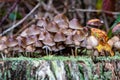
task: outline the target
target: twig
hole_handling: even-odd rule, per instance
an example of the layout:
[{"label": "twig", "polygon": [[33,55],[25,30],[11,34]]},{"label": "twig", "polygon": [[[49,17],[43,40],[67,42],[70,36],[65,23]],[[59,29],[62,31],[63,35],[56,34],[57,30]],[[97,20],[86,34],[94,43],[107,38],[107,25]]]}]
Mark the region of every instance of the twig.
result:
[{"label": "twig", "polygon": [[0,23],[0,27],[3,23],[7,18],[10,14],[15,8],[16,6],[21,0],[16,0],[13,5],[9,10],[5,16],[3,17]]},{"label": "twig", "polygon": [[111,14],[116,15],[120,14],[120,12],[116,12],[108,11],[99,10],[95,10],[91,9],[92,10],[88,9],[73,9],[75,10],[70,9],[69,12],[79,11],[82,12],[100,12],[107,13]]},{"label": "twig", "polygon": [[27,15],[17,23],[11,27],[4,31],[2,31],[4,32],[0,34],[0,36],[5,34],[11,30],[15,28],[27,19],[40,5],[40,1]]},{"label": "twig", "polygon": [[15,38],[17,36],[24,30],[29,26],[35,22],[37,20],[34,19],[31,21],[20,29],[14,36]]},{"label": "twig", "polygon": [[107,33],[109,30],[109,28],[107,19],[105,15],[105,13],[102,13],[104,20],[105,26]]}]

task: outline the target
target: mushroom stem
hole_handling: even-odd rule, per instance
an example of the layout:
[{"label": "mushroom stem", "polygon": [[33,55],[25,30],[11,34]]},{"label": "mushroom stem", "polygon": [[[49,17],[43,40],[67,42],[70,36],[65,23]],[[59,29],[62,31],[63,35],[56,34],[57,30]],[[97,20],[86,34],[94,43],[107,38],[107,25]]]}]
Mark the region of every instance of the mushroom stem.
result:
[{"label": "mushroom stem", "polygon": [[74,52],[71,46],[72,57],[73,55],[74,57]]},{"label": "mushroom stem", "polygon": [[43,49],[45,49],[45,53],[48,55],[49,55],[49,51],[51,50],[49,46],[43,46]]},{"label": "mushroom stem", "polygon": [[2,52],[0,53],[3,60],[7,57],[5,56],[4,56]]},{"label": "mushroom stem", "polygon": [[77,55],[77,47],[75,47],[75,58]]}]

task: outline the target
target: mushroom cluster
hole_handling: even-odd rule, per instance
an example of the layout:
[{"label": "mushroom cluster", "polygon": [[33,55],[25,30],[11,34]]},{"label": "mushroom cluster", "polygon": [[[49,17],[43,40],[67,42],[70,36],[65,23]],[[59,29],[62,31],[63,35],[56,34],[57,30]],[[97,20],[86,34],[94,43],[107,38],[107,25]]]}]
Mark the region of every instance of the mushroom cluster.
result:
[{"label": "mushroom cluster", "polygon": [[[20,33],[17,37],[9,36],[10,37],[2,36],[0,38],[0,50],[2,53],[19,52],[39,52],[43,50],[47,51],[46,52],[46,54],[48,50],[54,52],[60,51],[66,48],[67,47],[75,47],[75,49],[82,47],[89,49],[92,49],[99,45],[99,39],[94,36],[89,34],[89,29],[86,27],[81,27],[83,26],[79,23],[78,19],[74,18],[73,19],[69,21],[69,20],[66,16],[62,14],[57,14],[52,21],[48,21],[47,19],[41,18],[37,18],[35,24],[33,24]],[[97,19],[89,21],[88,20],[88,25],[93,25],[97,26],[97,24],[98,22],[100,27],[103,24]],[[113,46],[119,46],[117,45],[113,44],[115,45]],[[110,45],[112,45],[111,43]],[[109,41],[108,42],[109,44]],[[119,42],[120,44],[120,41]]]}]

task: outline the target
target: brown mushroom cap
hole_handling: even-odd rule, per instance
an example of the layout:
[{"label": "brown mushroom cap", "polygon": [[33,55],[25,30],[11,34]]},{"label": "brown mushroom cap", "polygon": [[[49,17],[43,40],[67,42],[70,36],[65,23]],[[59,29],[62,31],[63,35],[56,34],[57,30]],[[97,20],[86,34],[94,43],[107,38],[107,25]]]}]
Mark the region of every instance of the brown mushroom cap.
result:
[{"label": "brown mushroom cap", "polygon": [[116,34],[120,32],[120,23],[117,24],[117,26],[116,24],[112,30],[112,33]]},{"label": "brown mushroom cap", "polygon": [[54,41],[57,42],[65,41],[66,39],[65,35],[61,32],[57,32],[54,37]]},{"label": "brown mushroom cap", "polygon": [[6,36],[2,36],[1,38],[0,36],[0,43],[3,43],[7,41],[7,37]]},{"label": "brown mushroom cap", "polygon": [[28,36],[34,35],[38,35],[40,32],[40,28],[35,25],[30,25],[32,26],[28,28],[28,33],[27,31]]},{"label": "brown mushroom cap", "polygon": [[80,47],[81,46],[82,47],[86,47],[87,46],[87,42],[86,37],[81,43]]},{"label": "brown mushroom cap", "polygon": [[87,39],[87,46],[96,47],[98,44],[98,40],[93,36],[89,36]]},{"label": "brown mushroom cap", "polygon": [[60,50],[58,49],[55,45],[51,47],[52,51],[56,52]]},{"label": "brown mushroom cap", "polygon": [[86,35],[81,31],[76,30],[78,31],[73,32],[73,38],[74,42],[75,40],[79,41],[83,41],[85,39]]},{"label": "brown mushroom cap", "polygon": [[26,52],[34,52],[35,51],[35,47],[31,46],[33,45],[28,45],[26,48]]},{"label": "brown mushroom cap", "polygon": [[68,28],[68,24],[69,20],[68,19],[65,15],[61,14],[59,14],[54,17],[54,21],[59,25],[59,27],[63,29]]},{"label": "brown mushroom cap", "polygon": [[44,40],[45,38],[45,32],[41,31],[39,35],[39,36],[38,40]]},{"label": "brown mushroom cap", "polygon": [[18,45],[18,43],[16,39],[15,39],[11,36],[10,36],[7,41],[6,44],[8,47],[16,47],[14,46]]},{"label": "brown mushroom cap", "polygon": [[118,41],[114,43],[114,47],[117,49],[120,49],[120,41]]},{"label": "brown mushroom cap", "polygon": [[68,18],[63,14],[59,14],[54,17],[54,21],[57,23],[60,23],[66,21],[64,22],[69,22]]},{"label": "brown mushroom cap", "polygon": [[46,28],[49,32],[58,32],[59,31],[59,27],[58,26],[55,22],[51,22],[51,24],[50,22]]},{"label": "brown mushroom cap", "polygon": [[0,51],[2,51],[7,48],[6,44],[2,44],[4,43],[0,44]]},{"label": "brown mushroom cap", "polygon": [[38,47],[42,47],[44,45],[40,42],[42,41],[36,41],[33,45],[33,46]]},{"label": "brown mushroom cap", "polygon": [[44,44],[50,46],[54,46],[55,44],[56,43],[52,41],[54,40],[50,37],[46,37],[43,41]]},{"label": "brown mushroom cap", "polygon": [[87,25],[92,26],[102,26],[103,25],[103,21],[102,21],[99,19],[92,19],[88,21],[87,24]]},{"label": "brown mushroom cap", "polygon": [[65,49],[65,46],[61,45],[58,45],[58,50],[62,50]]},{"label": "brown mushroom cap", "polygon": [[29,45],[35,43],[37,40],[37,36],[29,36],[27,37],[26,38],[26,45]]},{"label": "brown mushroom cap", "polygon": [[72,35],[68,35],[64,43],[68,45],[74,44],[73,43],[73,39],[72,38],[73,36]]},{"label": "brown mushroom cap", "polygon": [[63,29],[60,31],[64,33],[62,34],[68,35],[66,36],[71,35],[72,35],[73,31],[72,29]]},{"label": "brown mushroom cap", "polygon": [[20,35],[21,37],[25,37],[28,36],[28,28],[26,28]]},{"label": "brown mushroom cap", "polygon": [[81,29],[82,31],[83,28],[80,24],[78,20],[79,19],[73,18],[69,23],[69,28],[74,29]]},{"label": "brown mushroom cap", "polygon": [[74,42],[75,46],[80,46],[80,41],[75,40]]},{"label": "brown mushroom cap", "polygon": [[110,39],[114,42],[116,42],[120,40],[118,36],[114,36]]},{"label": "brown mushroom cap", "polygon": [[40,19],[39,19],[37,23],[37,26],[42,27],[46,27],[48,25],[48,21],[44,18]]}]

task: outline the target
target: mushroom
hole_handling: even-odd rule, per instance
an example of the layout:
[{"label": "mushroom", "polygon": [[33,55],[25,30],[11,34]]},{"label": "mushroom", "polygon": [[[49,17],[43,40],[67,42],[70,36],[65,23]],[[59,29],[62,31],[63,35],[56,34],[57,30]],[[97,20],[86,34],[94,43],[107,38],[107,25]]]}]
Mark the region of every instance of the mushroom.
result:
[{"label": "mushroom", "polygon": [[20,35],[21,37],[25,37],[28,36],[28,28],[26,28]]},{"label": "mushroom", "polygon": [[34,52],[35,51],[35,47],[31,46],[33,45],[28,45],[26,48],[26,52]]},{"label": "mushroom", "polygon": [[61,51],[62,50],[66,48],[62,45],[58,45],[58,49]]},{"label": "mushroom", "polygon": [[[98,40],[93,36],[89,36],[87,39],[87,47],[89,47],[89,49],[96,47],[98,44]],[[90,46],[91,46],[91,47],[90,48]]]},{"label": "mushroom", "polygon": [[28,33],[27,31],[28,36],[34,35],[38,35],[40,32],[40,28],[35,25],[31,25],[28,29]]},{"label": "mushroom", "polygon": [[73,40],[76,41],[74,40],[79,41],[83,41],[85,39],[86,35],[81,31],[76,30],[78,31],[73,32]]},{"label": "mushroom", "polygon": [[58,32],[59,31],[59,27],[58,26],[55,22],[50,22],[52,23],[49,23],[47,27],[46,26],[47,31],[52,32]]},{"label": "mushroom", "polygon": [[60,51],[59,50],[55,45],[51,47],[52,51],[56,52]]},{"label": "mushroom", "polygon": [[52,41],[54,40],[50,37],[46,37],[43,41],[44,44],[50,46],[54,46],[55,44],[56,43]]},{"label": "mushroom", "polygon": [[78,29],[82,30],[83,28],[80,24],[78,20],[79,19],[73,18],[69,23],[69,28],[74,29]]},{"label": "mushroom", "polygon": [[118,36],[114,36],[110,39],[114,42],[116,42],[120,40]]},{"label": "mushroom", "polygon": [[5,43],[7,41],[7,37],[6,36],[2,36],[1,38],[0,36],[0,43]]},{"label": "mushroom", "polygon": [[120,41],[118,41],[114,43],[114,47],[119,50],[120,50]]},{"label": "mushroom", "polygon": [[68,35],[66,36],[72,35],[73,31],[72,29],[62,29],[61,32],[62,30],[63,34]]},{"label": "mushroom", "polygon": [[63,29],[68,28],[68,23],[69,21],[67,17],[62,14],[59,14],[54,17],[54,21],[59,25],[59,27]]},{"label": "mushroom", "polygon": [[2,36],[1,38],[0,36],[0,51],[2,51],[7,48],[6,44],[7,38],[6,36]]},{"label": "mushroom", "polygon": [[119,38],[116,36],[114,36],[110,39],[109,39],[107,43],[112,47],[113,47],[114,43],[119,41]]},{"label": "mushroom", "polygon": [[41,31],[39,35],[39,36],[38,40],[44,40],[45,38],[45,32]]},{"label": "mushroom", "polygon": [[10,36],[7,41],[6,44],[8,47],[16,47],[14,46],[18,45],[18,43],[16,39],[14,38],[12,37],[14,36]]},{"label": "mushroom", "polygon": [[7,48],[6,44],[2,43],[0,45],[0,51],[5,51],[3,50]]},{"label": "mushroom", "polygon": [[112,33],[117,34],[120,32],[120,23],[119,23],[113,27],[112,32]]},{"label": "mushroom", "polygon": [[112,47],[113,47],[114,42],[112,42],[114,41],[110,39],[106,42]]},{"label": "mushroom", "polygon": [[41,27],[45,27],[49,24],[48,23],[47,19],[43,18],[41,20],[40,18],[37,22],[37,26]]},{"label": "mushroom", "polygon": [[36,41],[33,45],[33,46],[38,47],[42,47],[44,45],[40,42],[42,41]]},{"label": "mushroom", "polygon": [[37,40],[37,36],[29,36],[27,37],[26,38],[26,45],[29,45],[35,43]]},{"label": "mushroom", "polygon": [[69,45],[73,44],[73,39],[72,38],[73,36],[72,35],[68,35],[64,43],[67,45]]},{"label": "mushroom", "polygon": [[57,42],[65,41],[66,39],[65,35],[61,32],[57,32],[54,37],[54,41]]},{"label": "mushroom", "polygon": [[98,26],[99,27],[103,25],[103,21],[102,21],[99,19],[90,19],[92,20],[88,20],[87,25],[90,26]]}]

